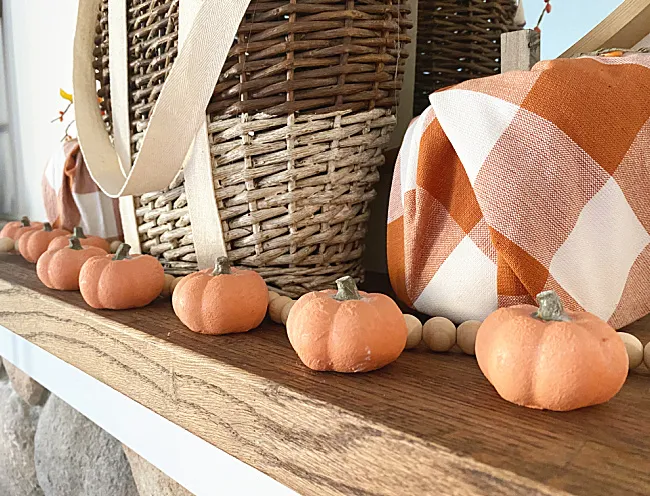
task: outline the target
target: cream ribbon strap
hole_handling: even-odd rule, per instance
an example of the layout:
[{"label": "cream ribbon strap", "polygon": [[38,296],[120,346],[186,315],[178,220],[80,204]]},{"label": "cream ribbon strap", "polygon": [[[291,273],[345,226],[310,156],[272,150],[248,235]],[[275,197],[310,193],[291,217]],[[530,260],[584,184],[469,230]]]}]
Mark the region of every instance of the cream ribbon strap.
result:
[{"label": "cream ribbon strap", "polygon": [[[122,164],[105,128],[97,101],[93,53],[95,47],[96,23],[102,0],[80,0],[74,44],[73,80],[76,118],[79,142],[91,176],[101,189],[110,197],[137,195],[166,188],[180,170],[198,132],[205,123],[205,111],[250,0],[204,0],[198,11],[152,111],[139,153],[132,167],[128,164]],[[126,70],[128,61],[111,61],[111,67],[118,64]],[[126,4],[123,0],[108,0],[116,3],[118,9]],[[127,49],[117,50],[109,53],[122,53],[126,59]],[[120,37],[109,42],[126,43],[125,39]],[[124,146],[124,136],[115,138]]]}]

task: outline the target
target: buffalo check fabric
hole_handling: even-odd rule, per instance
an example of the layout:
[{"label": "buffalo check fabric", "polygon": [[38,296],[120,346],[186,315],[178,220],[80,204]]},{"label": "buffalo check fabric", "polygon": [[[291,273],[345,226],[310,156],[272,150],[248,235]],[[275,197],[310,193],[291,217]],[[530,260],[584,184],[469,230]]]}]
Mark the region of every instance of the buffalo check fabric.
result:
[{"label": "buffalo check fabric", "polygon": [[393,287],[400,299],[425,314],[446,316],[454,321],[481,320],[498,307],[534,302],[534,296],[546,288],[556,290],[568,309],[590,311],[618,329],[650,312],[650,54],[633,54],[621,58],[588,57],[540,62],[530,72],[515,72],[469,81],[431,95],[431,106],[409,125],[394,172],[389,208],[387,241],[389,273]]}]

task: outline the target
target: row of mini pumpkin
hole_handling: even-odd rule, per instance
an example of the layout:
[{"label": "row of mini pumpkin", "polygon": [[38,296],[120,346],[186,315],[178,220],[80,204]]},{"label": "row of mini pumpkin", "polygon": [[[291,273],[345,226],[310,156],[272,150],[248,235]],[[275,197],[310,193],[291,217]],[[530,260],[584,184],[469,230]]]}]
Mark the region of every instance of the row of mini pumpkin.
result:
[{"label": "row of mini pumpkin", "polygon": [[0,233],[0,237],[13,239],[15,248],[28,262],[35,263],[37,275],[43,284],[52,289],[68,291],[79,290],[87,304],[94,308],[124,309],[145,306],[159,296],[164,284],[164,270],[158,261],[151,256],[129,257],[129,245],[121,244],[114,255],[110,254],[111,246],[105,239],[97,236],[86,236],[81,227],[74,227],[74,235],[65,229],[53,229],[48,222],[31,224],[26,216],[18,223],[8,223]]},{"label": "row of mini pumpkin", "polygon": [[[220,258],[212,269],[185,276],[173,287],[172,306],[180,321],[196,333],[221,334],[246,332],[259,326],[270,308],[272,319],[285,321],[289,340],[303,363],[311,369],[320,371],[363,372],[378,369],[396,360],[405,348],[416,346],[423,337],[422,326],[414,316],[404,316],[394,301],[385,295],[359,292],[353,279],[345,276],[337,281],[338,291],[316,291],[303,296],[296,302],[269,292],[264,280],[255,271],[232,268],[226,258]],[[480,369],[504,399],[527,407],[557,410],[568,410],[606,402],[622,388],[633,359],[624,342],[607,323],[587,312],[565,312],[556,293],[548,291],[538,295],[538,307],[523,305],[497,310],[482,323],[466,323],[466,333],[446,319],[433,318],[424,325],[424,336],[431,348],[446,351],[457,341],[466,352],[475,351]],[[105,240],[86,237],[79,231],[67,240],[68,232],[53,229],[46,223],[39,229],[24,225],[9,227],[10,235],[16,237],[18,249],[27,261],[37,262],[37,275],[47,287],[64,290],[79,289],[85,301],[94,308],[123,309],[146,306],[159,295],[166,284],[163,268],[155,258],[147,255],[129,255],[129,246],[122,243],[114,256],[107,254]],[[461,334],[467,336],[465,345],[459,339]],[[650,344],[645,353],[650,356]]]},{"label": "row of mini pumpkin", "polygon": [[[119,310],[146,306],[159,296],[170,281],[158,260],[148,255],[130,255],[130,245],[120,244],[114,255],[110,254],[111,248],[107,241],[97,236],[86,236],[80,227],[74,228],[74,234],[62,229],[53,229],[49,223],[32,223],[25,217],[20,221],[7,223],[0,233],[0,238],[10,240],[2,244],[2,251],[17,250],[27,262],[36,263],[37,276],[48,288],[68,291],[79,290],[85,302],[93,308]],[[267,313],[268,288],[257,272],[231,268],[226,258],[219,260],[214,270],[198,272],[183,278],[175,289],[173,307],[180,320],[193,331],[214,334],[244,332],[259,326]],[[203,300],[212,301],[214,305],[204,306]]]}]

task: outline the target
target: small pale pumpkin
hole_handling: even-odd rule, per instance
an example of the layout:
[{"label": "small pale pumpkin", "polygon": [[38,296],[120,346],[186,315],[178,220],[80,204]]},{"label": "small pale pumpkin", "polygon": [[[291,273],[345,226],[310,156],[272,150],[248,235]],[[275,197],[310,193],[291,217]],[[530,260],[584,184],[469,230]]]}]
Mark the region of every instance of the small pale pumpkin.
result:
[{"label": "small pale pumpkin", "polygon": [[41,222],[31,223],[28,217],[24,216],[20,221],[16,221],[8,222],[0,231],[0,238],[7,237],[17,241],[23,233],[32,230],[40,229],[44,226]]},{"label": "small pale pumpkin", "polygon": [[165,280],[164,271],[159,261],[150,255],[129,255],[130,248],[129,244],[122,244],[115,255],[110,254],[91,258],[82,266],[79,277],[79,285],[82,296],[88,305],[94,308],[119,310],[146,306],[159,296],[163,288]]},{"label": "small pale pumpkin", "polygon": [[404,317],[396,303],[390,298],[382,294],[370,294],[358,291],[353,278],[347,276],[337,280],[338,292],[332,290],[312,292],[301,297],[292,308],[286,324],[288,336],[292,346],[304,364],[313,370],[342,372],[346,373],[371,371],[382,367],[397,359],[406,346],[408,332]]},{"label": "small pale pumpkin", "polygon": [[79,274],[84,263],[89,259],[93,257],[106,255],[106,252],[100,248],[93,246],[82,246],[79,239],[73,236],[69,238],[69,246],[59,249],[46,251],[38,260],[36,268],[38,277],[44,285],[52,289],[63,290],[79,290]]},{"label": "small pale pumpkin", "polygon": [[69,232],[62,229],[53,229],[49,222],[44,222],[42,230],[29,230],[21,235],[17,243],[20,254],[29,262],[36,263],[41,255],[47,251],[50,242],[55,238],[59,236],[70,236]]},{"label": "small pale pumpkin", "polygon": [[254,271],[231,268],[228,258],[220,257],[217,261],[214,269],[208,269],[183,277],[173,291],[172,302],[173,308],[180,321],[194,332],[213,335],[246,332],[259,326],[265,317],[268,301],[268,289],[262,277]]},{"label": "small pale pumpkin", "polygon": [[532,408],[565,411],[607,402],[620,390],[626,379],[628,371],[628,357],[625,346],[613,328],[596,316],[586,312],[564,312],[561,300],[554,291],[546,291],[536,296],[540,308],[530,305],[520,305],[500,309],[490,315],[479,328],[476,338],[475,351],[480,369],[501,396],[512,403]]},{"label": "small pale pumpkin", "polygon": [[[106,253],[110,253],[110,244],[105,239],[98,236],[86,235],[85,234],[82,227],[78,226],[73,228],[73,234],[79,241],[82,246],[94,246],[101,249]],[[51,241],[48,247],[48,250],[54,250],[66,247],[69,243],[69,236],[59,236]]]}]

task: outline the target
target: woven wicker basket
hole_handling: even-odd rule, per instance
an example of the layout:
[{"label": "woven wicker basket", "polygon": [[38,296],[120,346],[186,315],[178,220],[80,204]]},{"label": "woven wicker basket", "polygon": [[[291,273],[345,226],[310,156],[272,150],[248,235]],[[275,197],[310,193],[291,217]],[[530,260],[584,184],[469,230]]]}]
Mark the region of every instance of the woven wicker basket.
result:
[{"label": "woven wicker basket", "polygon": [[420,0],[418,4],[418,25],[414,106],[414,114],[419,115],[429,104],[429,95],[439,89],[459,83],[466,80],[499,73],[500,69],[500,34],[522,28],[514,22],[517,5],[515,0]]},{"label": "woven wicker basket", "polygon": [[[234,264],[256,268],[270,286],[291,297],[332,285],[334,280],[346,274],[362,279],[361,261],[370,202],[376,195],[374,187],[395,120],[394,113],[402,81],[406,52],[409,6],[405,0],[252,0],[206,112],[217,203],[228,254]],[[128,0],[128,34],[132,155],[135,160],[150,112],[177,53],[179,0]],[[143,195],[135,201],[142,251],[158,257],[169,274],[182,275],[198,269],[182,172],[168,189]],[[98,16],[95,63],[107,126],[110,132],[111,113],[108,62],[107,1]]]}]

